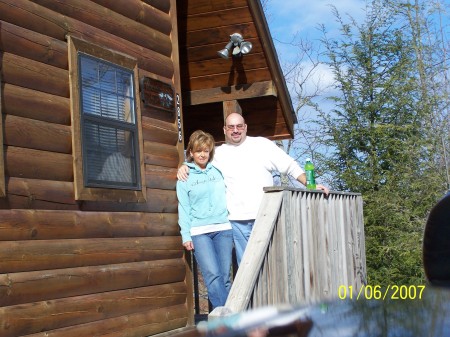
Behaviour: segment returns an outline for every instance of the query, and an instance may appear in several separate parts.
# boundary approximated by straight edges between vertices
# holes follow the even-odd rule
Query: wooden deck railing
[[[273,187],[267,188],[254,228],[225,306],[233,312],[237,312],[265,305],[290,304],[305,304],[338,297],[338,291],[357,291],[366,280],[365,242],[364,237],[362,199],[360,194],[331,192],[327,199],[322,192]]]

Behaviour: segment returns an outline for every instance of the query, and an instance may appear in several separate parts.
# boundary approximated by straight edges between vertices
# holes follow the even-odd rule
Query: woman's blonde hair
[[[193,159],[190,153],[198,150],[207,149],[209,150],[209,162],[213,161],[215,146],[214,147],[215,142],[212,135],[201,130],[195,130],[191,135],[186,150],[186,158],[187,162],[192,162]]]

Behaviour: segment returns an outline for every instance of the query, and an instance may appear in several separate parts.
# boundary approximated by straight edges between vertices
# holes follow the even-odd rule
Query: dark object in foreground
[[[418,292],[414,299],[408,295],[396,300],[390,298],[375,300],[360,299],[348,300],[337,300],[304,307],[291,308],[290,310],[280,310],[269,315],[264,313],[263,309],[277,310],[273,307],[261,308],[222,318],[217,318],[198,328],[198,336],[216,337],[276,337],[283,336],[316,337],[330,336],[337,337],[356,337],[389,336],[402,337],[419,336],[438,337],[450,335],[450,289],[435,287],[427,285],[419,298]],[[401,289],[413,289],[415,286],[408,286]]]
[[[313,322],[305,315],[307,308],[287,308],[282,309],[271,307],[263,307],[241,313],[214,319],[199,326],[199,331],[208,337],[213,337],[217,336],[224,337],[235,337],[239,336],[246,337],[255,337],[276,336],[295,335],[301,337],[306,337],[313,326]]]
[[[427,221],[424,234],[423,253],[423,260],[426,277],[433,285],[450,287],[450,191],[443,199],[442,198],[431,211]]]

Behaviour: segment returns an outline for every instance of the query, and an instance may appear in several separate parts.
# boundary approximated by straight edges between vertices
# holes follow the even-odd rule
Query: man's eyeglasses
[[[239,124],[235,125],[227,125],[224,127],[228,128],[226,129],[231,131],[234,130],[236,128],[238,130],[243,130],[245,128],[245,124]]]

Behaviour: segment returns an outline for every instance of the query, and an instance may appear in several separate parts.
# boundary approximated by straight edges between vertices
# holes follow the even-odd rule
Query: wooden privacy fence
[[[356,291],[366,282],[366,267],[362,201],[361,194],[331,192],[327,199],[322,192],[271,187],[265,189],[265,194],[249,242],[237,273],[225,307],[235,312],[266,305],[289,304],[305,304],[338,297],[339,288],[342,296],[344,291]]]

